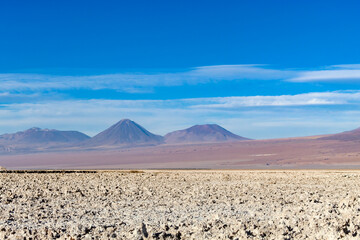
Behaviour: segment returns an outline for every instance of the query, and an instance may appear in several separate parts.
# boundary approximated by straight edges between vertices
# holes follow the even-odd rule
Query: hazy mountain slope
[[[80,132],[76,131],[65,131],[53,130],[36,128],[32,128],[27,130],[18,132],[17,133],[7,134],[0,135],[0,142],[5,145],[10,144],[31,144],[29,145],[38,144],[64,143],[76,143],[81,142],[90,138],[90,137]]]
[[[232,141],[249,140],[249,139],[234,134],[216,124],[206,124],[204,125],[196,125],[186,129],[172,132],[165,135],[165,139],[166,143],[183,143],[204,142],[217,142]]]
[[[341,133],[329,135],[324,137],[318,139],[325,140],[331,140],[348,141],[353,141],[360,140],[360,128],[357,128],[357,129],[349,131],[346,131]]]

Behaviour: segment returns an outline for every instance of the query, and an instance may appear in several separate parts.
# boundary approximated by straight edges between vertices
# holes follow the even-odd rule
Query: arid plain
[[[315,137],[304,138],[261,140],[257,140],[233,142],[178,145],[165,145],[145,147],[121,148],[114,148],[86,151],[74,149],[58,152],[48,152],[25,154],[0,155],[0,165],[10,169],[167,169],[171,168],[180,169],[283,169],[360,169],[360,150],[359,145],[360,141],[322,140]]]
[[[360,232],[360,171],[348,170],[296,170],[195,170],[191,171],[173,170],[148,170],[144,171],[111,171],[56,173],[1,173],[0,204],[0,239],[7,239],[341,239],[358,239]]]
[[[123,119],[91,138],[79,132],[73,131],[63,131],[35,128],[11,134],[0,135],[0,165],[9,169],[170,169],[250,169],[309,168],[360,168],[360,128],[353,130],[335,134],[319,136],[261,140],[252,140],[234,134],[215,124],[196,125],[189,128],[172,132],[162,136],[151,133],[135,122],[128,119]]]

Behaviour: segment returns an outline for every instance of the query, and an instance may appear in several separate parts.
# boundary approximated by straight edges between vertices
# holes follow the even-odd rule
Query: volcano
[[[51,129],[43,129],[35,127],[27,130],[14,133],[10,134],[6,134],[0,135],[0,142],[3,144],[27,144],[32,145],[37,144],[41,144],[45,145],[54,143],[78,143],[86,140],[90,138],[90,137],[80,132],[76,131],[62,131]]]
[[[165,142],[174,144],[177,143],[185,143],[208,142],[220,142],[233,141],[250,140],[250,139],[236,135],[216,124],[207,124],[203,125],[196,125],[186,129],[172,132],[165,135]]]
[[[148,131],[144,128],[135,122],[128,119],[123,119],[117,123],[100,133],[95,136],[88,141],[87,145],[92,146],[115,146],[122,145],[126,146],[149,145],[155,145],[159,144],[163,142],[163,137],[152,133]]]

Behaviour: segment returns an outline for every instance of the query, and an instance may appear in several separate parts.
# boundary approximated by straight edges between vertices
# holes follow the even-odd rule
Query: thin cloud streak
[[[326,82],[347,81],[359,81],[360,79],[360,70],[323,70],[319,71],[313,71],[303,72],[299,73],[299,77],[291,78],[290,81],[295,82]]]
[[[38,74],[19,74],[15,73],[9,74],[0,74],[0,92],[25,91],[39,92],[49,90],[82,89],[90,89],[94,90],[105,89],[110,89],[124,92],[133,93],[151,91],[153,87],[165,87],[186,85],[193,85],[213,82],[247,80],[282,80],[290,82],[323,82],[346,81],[356,81],[360,80],[360,64],[335,65],[326,67],[325,69],[309,71],[303,70],[273,69],[266,65],[256,64],[248,64],[246,65],[228,65],[206,66],[193,68],[182,72],[154,73],[150,74],[142,73],[123,73],[85,76],[62,76]]]
[[[196,108],[227,108],[250,107],[277,106],[291,106],[326,105],[334,105],[360,103],[360,91],[351,91],[343,92],[337,91],[339,92],[327,92],[309,93],[293,95],[269,96],[258,96],[236,97],[209,98],[205,99],[198,100],[206,104],[195,105],[191,107]],[[192,101],[196,101],[195,99]]]
[[[298,71],[296,77],[293,77],[287,80],[293,82],[345,82],[360,81],[360,64],[343,64],[341,65],[334,65],[328,66],[321,70],[305,71]]]
[[[334,65],[330,66],[330,68],[334,68],[347,69],[360,69],[360,64],[343,64],[339,65]]]
[[[11,109],[19,107],[23,107],[29,110],[33,109],[37,111],[43,108],[42,106],[58,105],[60,109],[65,109],[69,106],[73,106],[70,109],[76,108],[81,109],[86,109],[87,112],[97,108],[87,108],[87,106],[96,106],[102,108],[127,108],[131,109],[136,108],[171,108],[176,107],[201,109],[216,108],[227,108],[250,107],[292,106],[335,105],[360,104],[360,91],[335,91],[333,92],[317,92],[292,95],[268,96],[225,97],[205,98],[173,99],[175,100],[103,100],[99,99],[85,100],[71,100],[51,101],[47,103],[28,103],[4,104],[1,106]],[[64,108],[60,106],[67,106]]]
[[[0,91],[18,91],[22,90],[31,91],[39,91],[57,89],[91,89],[95,90],[102,89],[110,89],[127,92],[134,92],[148,88],[160,86],[179,86],[185,84],[191,85],[211,82],[251,79],[270,80],[283,79],[294,75],[291,71],[268,69],[261,65],[221,65],[217,66],[209,66],[193,68],[188,71],[171,73],[156,73],[152,74],[136,73],[126,73],[86,76],[59,76],[36,74],[0,74],[0,83],[1,81]]]

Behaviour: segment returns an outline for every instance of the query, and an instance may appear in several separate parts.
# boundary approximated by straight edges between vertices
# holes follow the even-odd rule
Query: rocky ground
[[[0,173],[0,239],[221,239],[360,239],[360,171],[148,171],[142,172],[102,171],[94,173],[75,172],[61,173]]]

